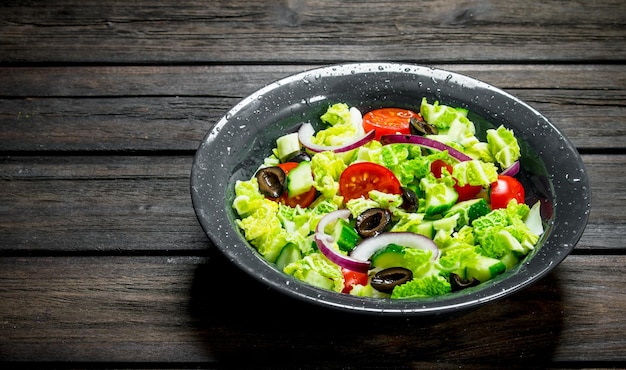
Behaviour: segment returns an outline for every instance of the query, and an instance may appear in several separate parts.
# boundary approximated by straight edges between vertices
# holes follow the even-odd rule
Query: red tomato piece
[[[293,169],[298,166],[299,163],[297,162],[286,162],[284,163],[278,164],[278,168],[279,167],[285,172],[285,176],[286,175]]]
[[[449,164],[442,160],[438,159],[431,163],[430,169],[433,174],[436,178],[441,178],[443,173],[443,168],[447,169],[448,173],[452,175],[453,169],[453,167]]]
[[[342,271],[344,279],[344,287],[342,291],[344,293],[349,293],[355,285],[367,285],[369,281],[367,273],[357,272],[350,270],[346,268],[342,268]]]
[[[317,190],[313,187],[308,191],[294,197],[289,197],[286,191],[278,198],[269,198],[271,199],[291,207],[295,207],[298,205],[303,208],[308,207],[315,199],[317,195]],[[298,166],[299,163],[295,162],[286,162],[278,165],[285,173],[286,175],[293,169]]]
[[[475,186],[467,184],[461,187],[456,184],[455,185],[454,187],[458,194],[458,197],[457,202],[459,202],[476,198],[482,189],[482,186]]]
[[[366,132],[368,132],[373,129],[376,133],[376,140],[380,140],[381,135],[394,134],[398,133],[403,134],[410,134],[410,124],[409,122],[411,118],[420,118],[419,114],[410,110],[397,108],[380,108],[366,113],[363,117],[363,127]]]
[[[518,180],[511,176],[499,175],[497,181],[491,184],[490,193],[489,191],[491,204],[491,209],[506,208],[510,200],[514,199],[519,203],[523,203],[525,200],[525,192],[522,184]]]
[[[401,185],[399,181],[392,171],[383,166],[369,162],[358,162],[347,167],[342,173],[339,180],[339,194],[344,197],[345,202],[361,197],[369,198],[368,191],[375,190],[391,194],[402,194]]]
[[[286,190],[279,198],[275,198],[277,202],[287,205],[291,207],[295,207],[298,205],[303,208],[308,207],[316,199],[317,191],[313,186],[310,190],[302,194],[292,197],[288,197],[288,193]]]
[[[480,186],[475,186],[467,184],[462,187],[455,183],[454,187],[457,192],[459,196],[457,202],[463,201],[475,198],[481,190],[483,188]],[[448,173],[452,174],[453,168],[451,165],[442,160],[436,160],[431,163],[431,171],[435,177],[439,178],[442,176],[443,168],[447,169]]]

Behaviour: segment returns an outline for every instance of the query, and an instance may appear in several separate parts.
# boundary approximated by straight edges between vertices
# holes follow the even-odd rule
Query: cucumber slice
[[[457,225],[458,220],[459,216],[457,215],[452,215],[441,219],[432,221],[434,230],[436,231],[441,230],[443,230],[451,232]]]
[[[292,243],[288,243],[283,247],[276,260],[275,263],[278,269],[282,271],[289,264],[298,260],[302,258],[302,254],[299,248],[296,244]]]
[[[423,235],[431,239],[433,239],[435,232],[434,225],[433,221],[425,221],[416,226],[416,233],[419,234]]]
[[[328,290],[333,290],[334,286],[333,282],[329,279],[325,277],[313,270],[309,269],[304,272],[302,280],[307,283],[316,287]]]
[[[506,270],[506,265],[500,260],[484,256],[481,256],[466,265],[466,278],[470,279],[475,278],[481,282],[489,280],[498,275],[502,273]]]
[[[458,198],[458,194],[454,188],[443,183],[431,182],[423,178],[421,184],[421,186],[425,193],[425,215],[430,216],[440,214],[451,208],[456,202]]]
[[[301,150],[300,142],[299,141],[297,132],[289,134],[279,137],[276,141],[277,146],[277,150],[276,154],[280,161],[283,162],[292,155],[297,152]]]
[[[287,178],[287,188],[289,197],[294,197],[302,194],[310,190],[314,183],[313,176],[311,170],[311,163],[308,161],[303,161],[298,164],[298,166],[293,169],[288,173]]]
[[[405,247],[395,244],[390,244],[373,254],[371,258],[372,267],[375,267],[384,269],[392,267],[403,267],[403,264],[405,252],[404,253]]]
[[[491,211],[490,206],[484,198],[478,198],[460,202],[454,205],[448,210],[445,213],[445,217],[448,217],[457,214],[459,215],[457,222],[457,230],[466,225],[471,225],[472,220],[487,214]]]
[[[348,252],[354,249],[360,238],[357,232],[347,220],[339,218],[335,224],[334,230],[332,235],[340,250]]]

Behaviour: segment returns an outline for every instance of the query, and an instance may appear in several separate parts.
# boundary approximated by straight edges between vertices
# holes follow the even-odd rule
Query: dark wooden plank
[[[0,105],[0,150],[15,151],[75,150],[82,151],[115,150],[195,150],[203,136],[223,114],[246,95],[277,79],[306,68],[293,66],[261,66],[217,67],[161,67],[3,68],[0,73]],[[626,114],[626,69],[623,65],[601,66],[540,66],[500,65],[446,66],[450,69],[484,80],[517,96],[545,114],[578,148],[585,149],[626,148],[626,127],[622,119]]]
[[[184,97],[147,97],[143,98],[39,98],[19,100],[0,100],[0,151],[123,151],[196,150],[202,139],[219,119],[241,99],[237,98]],[[626,150],[626,126],[623,121],[626,110],[621,92],[562,90],[510,91],[540,111],[580,149],[598,150],[609,149]]]
[[[210,243],[204,235],[194,215],[189,193],[189,177],[193,158],[189,156],[159,157],[145,156],[109,156],[73,157],[8,157],[0,160],[0,176],[2,187],[0,200],[0,252],[81,252],[100,251],[116,253],[120,251],[203,251]],[[576,250],[585,251],[601,250],[616,251],[626,248],[622,237],[626,234],[626,185],[623,180],[626,176],[626,155],[583,155],[591,185],[592,205],[589,223]]]
[[[79,97],[172,96],[200,96],[240,98],[265,85],[289,75],[321,67],[325,65],[221,65],[135,66],[0,67],[0,97],[22,98],[43,97]],[[626,66],[621,64],[426,64],[429,66],[463,74],[486,82],[505,90],[555,89],[572,90],[623,90],[626,85]]]
[[[624,17],[626,6],[621,0],[606,0],[564,4],[558,1],[496,2],[468,1],[428,2],[396,1],[360,2],[312,1],[279,1],[263,2],[233,1],[208,4],[190,0],[162,2],[73,1],[41,2],[3,2],[0,8],[0,51],[0,62],[18,63],[22,62],[87,63],[235,62],[314,62],[366,60],[474,61],[549,61],[622,60],[626,58]]]
[[[194,97],[190,98],[165,97],[131,98],[100,98],[88,99],[78,98],[6,100],[0,100],[0,150],[17,151],[89,151],[118,150],[126,151],[137,150],[149,151],[168,150],[196,150],[204,136],[221,116],[227,112],[239,99]]]
[[[531,287],[510,297],[452,318],[418,319],[385,319],[340,313],[297,301],[264,287],[216,254],[206,257],[4,257],[0,258],[0,359],[7,361],[68,361],[204,363],[208,366],[249,363],[270,368],[279,360],[282,366],[339,367],[409,366],[464,367],[553,366],[579,361],[580,365],[602,363],[621,367],[626,360],[623,312],[626,302],[622,283],[626,275],[626,256],[570,256],[550,275]],[[237,287],[223,285],[224,280]],[[606,279],[609,272],[614,278]]]
[[[192,157],[121,157],[69,158],[46,160],[38,164],[39,159],[13,161],[9,158],[9,167],[18,177],[25,175],[23,180],[10,179],[11,175],[3,173],[2,190],[0,194],[0,245],[2,250],[77,251],[132,251],[205,250],[210,243],[196,220],[189,193],[189,174],[191,170]]]

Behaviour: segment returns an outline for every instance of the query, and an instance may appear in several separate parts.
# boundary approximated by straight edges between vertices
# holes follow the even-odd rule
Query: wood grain
[[[195,217],[189,193],[189,178],[193,156],[114,156],[56,157],[9,157],[0,161],[0,175],[3,190],[0,194],[0,253],[36,251],[43,252],[59,252],[180,251],[202,251],[210,244],[204,235]],[[583,155],[591,185],[592,205],[589,223],[577,247],[579,251],[600,250],[615,251],[624,250],[623,236],[626,232],[626,186],[622,180],[625,175],[626,155]]]
[[[0,151],[126,151],[195,150],[204,136],[218,119],[245,96],[273,81],[306,68],[292,66],[182,67],[109,67],[98,69],[94,67],[0,68]],[[524,68],[514,65],[496,66],[492,65],[452,66],[443,65],[451,70],[481,79],[501,88],[525,101],[548,117],[578,148],[586,150],[626,149],[626,126],[622,119],[626,114],[626,68],[621,65],[558,65]]]
[[[322,309],[269,290],[237,269],[217,253],[204,258],[196,257],[0,257],[0,289],[3,299],[0,303],[0,359],[16,361],[90,361],[105,362],[170,361],[235,364],[253,360],[258,365],[271,367],[279,357],[283,366],[308,365],[358,366],[428,364],[506,366],[513,360],[517,364],[543,364],[586,360],[591,352],[595,361],[625,362],[622,307],[626,302],[620,279],[626,276],[625,256],[570,256],[550,275],[528,289],[482,308],[448,318],[422,319],[396,319],[370,318]],[[215,284],[224,278],[238,286]],[[605,279],[607,270],[615,275],[616,279]]]
[[[472,0],[426,1],[329,1],[325,0],[215,1],[174,1],[64,0],[0,1],[0,368],[243,368],[252,363],[257,368],[385,368],[405,369],[428,368],[626,368],[625,330],[626,228],[626,11],[625,1],[564,2],[555,0],[515,2]],[[368,317],[333,311],[292,299],[266,287],[228,262],[205,236],[194,215],[189,192],[189,177],[194,151],[215,122],[242,98],[275,80],[322,65],[357,61],[401,61],[437,67],[477,78],[517,96],[548,117],[582,153],[591,187],[591,211],[588,225],[572,254],[543,280],[509,297],[454,316],[423,319]]]
[[[231,63],[262,62],[319,63],[360,60],[397,60],[426,62],[549,61],[569,61],[625,59],[625,23],[626,5],[620,0],[563,3],[558,1],[496,2],[455,0],[445,2],[369,1],[365,4],[359,1],[285,1],[253,2],[239,0],[213,6],[199,1],[136,2],[96,1],[83,2],[79,8],[72,1],[38,2],[25,6],[18,2],[3,3],[0,9],[0,45],[0,63]]]

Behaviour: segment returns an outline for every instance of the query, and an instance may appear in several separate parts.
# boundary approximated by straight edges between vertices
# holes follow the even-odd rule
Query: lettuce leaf
[[[347,166],[343,160],[333,152],[329,151],[317,153],[311,158],[311,167],[314,179],[314,187],[327,199],[334,199],[338,193],[339,187],[338,179]]]
[[[481,186],[486,187],[497,180],[498,176],[497,169],[493,163],[489,162],[485,162],[478,160],[472,160],[456,163],[453,167],[453,175],[457,180],[459,186],[463,186],[467,184],[477,186]]]
[[[465,109],[452,107],[444,105],[439,105],[439,101],[435,101],[433,104],[429,104],[426,98],[423,98],[420,107],[420,113],[427,123],[436,127],[440,130],[448,130],[455,121],[463,120],[463,125],[467,125],[467,115],[468,111]]]
[[[306,256],[299,260],[291,263],[284,268],[284,272],[312,285],[320,288],[333,290],[340,293],[343,290],[344,280],[341,268],[337,265],[331,262],[324,256],[321,253],[317,252]]]
[[[351,140],[357,135],[363,133],[361,122],[352,122],[355,120],[361,120],[355,116],[360,116],[360,112],[354,108],[350,108],[346,103],[338,103],[330,106],[324,114],[319,118],[329,126],[327,128],[318,131],[312,139],[312,142],[319,145],[326,145],[330,146],[341,145]]]
[[[503,126],[500,126],[496,129],[487,130],[486,138],[487,140],[487,146],[490,153],[503,170],[509,167],[520,158],[520,147],[514,135],[513,131],[508,129]]]
[[[539,238],[539,235],[533,233],[524,221],[530,210],[526,204],[519,204],[514,200],[508,203],[507,208],[501,209],[497,209],[484,216],[475,219],[472,224],[473,232],[476,241],[478,242],[481,253],[486,256],[499,259],[512,252],[518,256],[525,255],[533,249]]]

